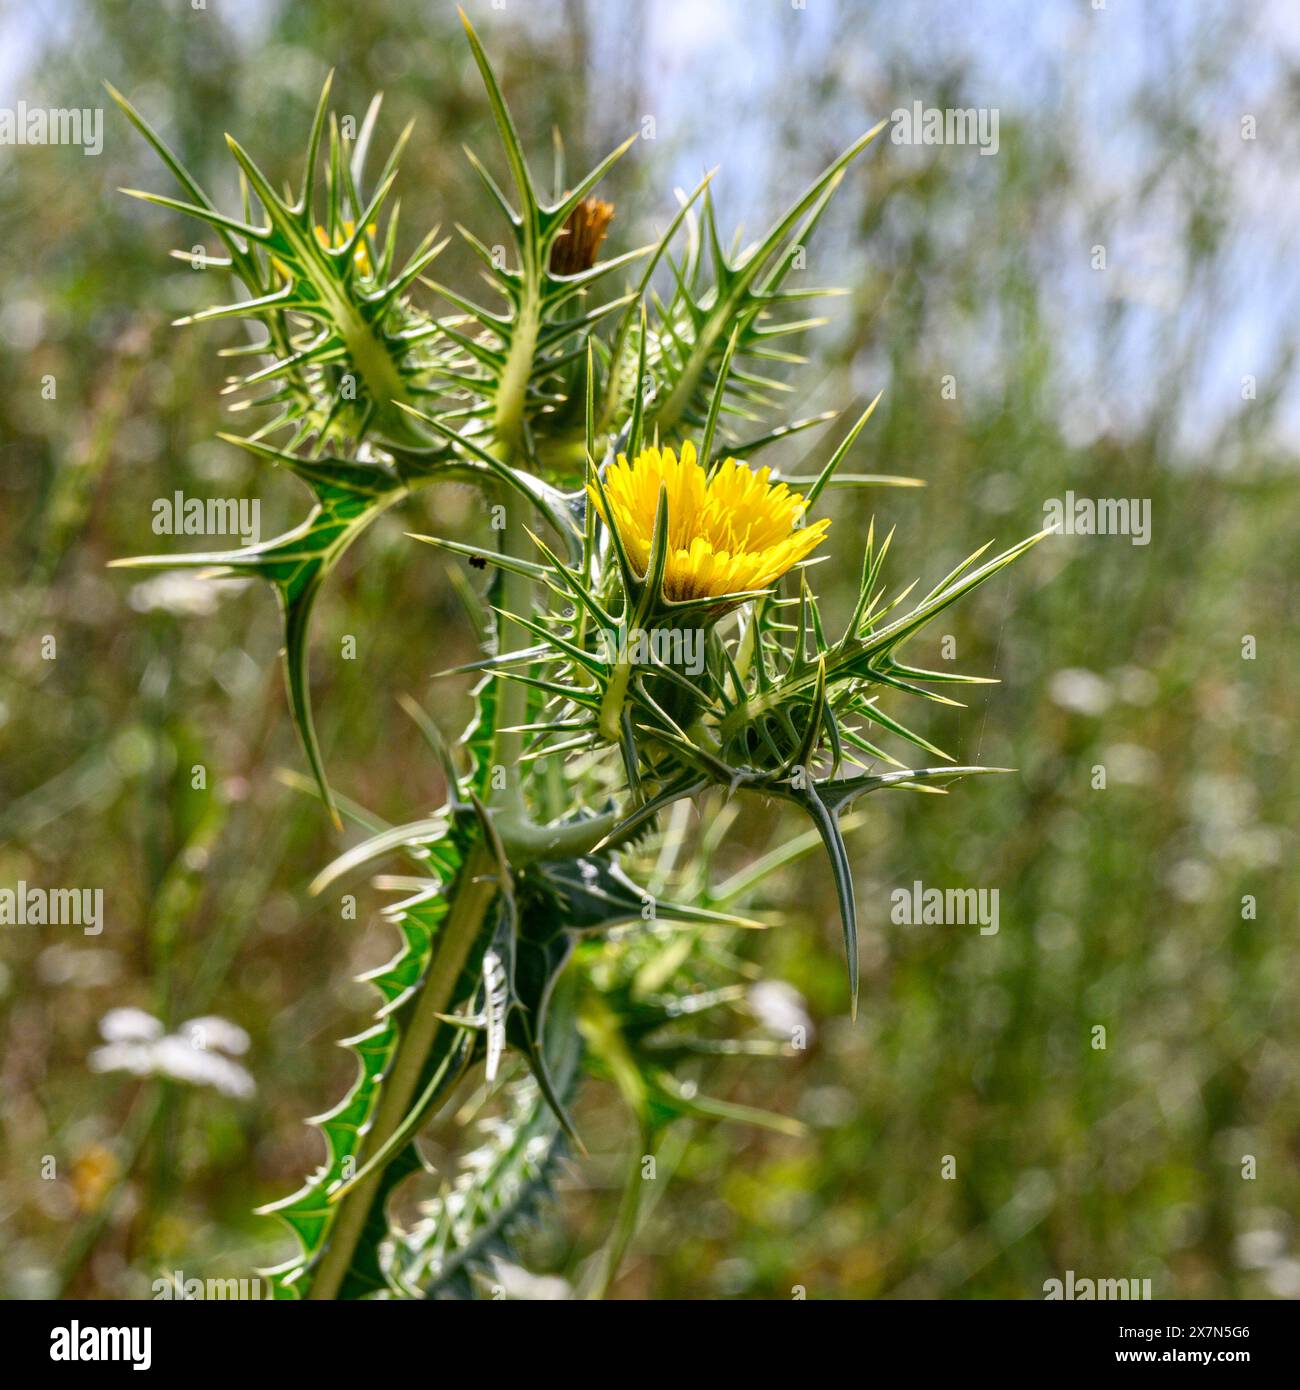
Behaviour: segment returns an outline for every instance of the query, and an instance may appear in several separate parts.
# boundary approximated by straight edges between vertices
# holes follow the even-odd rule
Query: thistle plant
[[[853,142],[754,246],[724,251],[707,178],[687,195],[655,244],[599,259],[616,210],[593,192],[630,140],[570,184],[559,161],[550,198],[540,190],[487,57],[467,20],[465,30],[495,121],[511,192],[475,153],[468,156],[507,230],[506,254],[457,223],[492,293],[485,305],[438,281],[433,264],[449,243],[435,229],[404,254],[395,190],[404,135],[372,175],[378,98],[352,141],[321,91],[297,191],[277,191],[237,140],[227,137],[244,192],[238,212],[220,212],[127,98],[112,95],[177,179],[183,196],[133,195],[204,221],[220,244],[198,262],[242,291],[185,322],[240,318],[254,325],[227,389],[255,423],[223,438],[301,479],[314,497],[309,515],[285,535],[233,550],[118,562],[265,578],[281,597],[288,703],[322,802],[336,826],[343,806],[370,833],[316,878],[315,889],[389,858],[405,861],[404,898],[388,912],[403,944],[394,959],[368,977],[382,999],[372,1026],[349,1041],[359,1068],[350,1092],[318,1120],[327,1156],[297,1192],[270,1207],[296,1234],[298,1253],[268,1274],[282,1298],[469,1297],[487,1264],[540,1209],[562,1153],[583,1147],[569,1112],[585,1076],[612,1080],[628,1103],[648,1152],[679,1116],[790,1126],[788,1121],[703,1098],[683,1075],[709,1047],[702,1016],[734,1017],[746,991],[729,936],[756,923],[730,909],[796,854],[823,849],[839,903],[853,1012],[858,1004],[857,911],[842,818],[870,791],[935,789],[990,768],[956,765],[896,712],[907,697],[956,704],[938,688],[982,679],[903,664],[901,650],[924,626],[1039,540],[1037,535],[988,560],[980,549],[916,600],[882,578],[891,538],[841,539],[818,509],[830,489],[910,483],[844,469],[876,401],[809,475],[781,476],[749,461],[774,442],[829,421],[827,414],[772,424],[773,401],[799,357],[786,344],[811,326],[799,304],[826,291],[786,287],[789,273],[844,175],[885,123]],[[444,805],[399,827],[382,825],[332,790],[314,730],[306,663],[313,602],[340,556],[381,513],[448,479],[479,486],[496,527],[492,544],[417,533],[484,577],[474,601],[485,638],[471,724],[455,745],[412,703],[447,782]],[[489,1099],[496,1111],[483,1145],[406,1227],[391,1214],[396,1189],[425,1166],[417,1136],[473,1080],[477,1101],[454,1111],[465,1126]],[[727,892],[710,883],[711,854],[741,795],[795,804],[810,820],[808,835],[771,850]],[[827,632],[812,581],[820,561],[858,566],[857,603],[839,634]],[[594,1292],[607,1286],[636,1224],[636,1181],[631,1182]],[[681,815],[692,801],[705,812],[699,846],[686,856]],[[897,755],[907,744],[938,761],[911,767]]]

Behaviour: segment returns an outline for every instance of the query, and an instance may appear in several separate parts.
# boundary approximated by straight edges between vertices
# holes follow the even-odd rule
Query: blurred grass
[[[943,622],[961,669],[999,676],[961,711],[931,709],[923,730],[956,756],[1019,769],[938,797],[874,798],[851,842],[865,927],[862,1018],[850,1025],[831,889],[815,856],[782,872],[764,903],[780,925],[743,945],[766,975],[790,981],[808,1000],[817,1038],[798,1061],[718,1060],[702,1079],[709,1093],[805,1119],[802,1140],[726,1126],[691,1132],[614,1291],[630,1296],[999,1297],[1037,1297],[1052,1276],[1151,1277],[1157,1297],[1300,1295],[1297,974],[1295,561],[1300,545],[1290,367],[1296,294],[1292,235],[1262,227],[1234,133],[1244,58],[1261,37],[1213,2],[1180,7],[1178,38],[1117,12],[1103,38],[1080,37],[1077,7],[1050,4],[1023,43],[1061,82],[1046,92],[989,79],[1019,39],[1012,15],[938,48],[924,17],[844,2],[818,30],[766,14],[747,29],[746,124],[719,128],[707,103],[671,111],[614,182],[616,250],[667,218],[680,163],[761,145],[778,188],[724,167],[719,202],[770,211],[869,119],[910,103],[1001,106],[1001,153],[883,145],[852,178],[809,257],[809,282],[851,284],[804,375],[796,415],[888,391],[862,443],[861,468],[923,476],[925,491],[836,498],[831,538],[845,611],[868,516],[898,528],[888,574],[930,583],[988,537],[1007,544],[1040,525],[1046,499],[1075,494],[1151,499],[1153,541],[1068,537],[1042,547]],[[303,1121],[339,1095],[349,1063],[332,1047],[371,1007],[352,975],[391,950],[368,887],[355,922],[304,890],[334,846],[315,805],[274,776],[301,763],[283,712],[271,597],[228,587],[208,612],[147,611],[151,593],[104,562],[154,548],[150,503],[173,492],[263,497],[264,527],[297,514],[303,499],[218,442],[221,331],[169,328],[205,291],[166,249],[195,243],[194,228],[114,195],[116,185],[166,186],[143,145],[109,112],[103,156],[35,149],[0,152],[1,324],[0,881],[105,888],[104,936],[3,928],[1,1286],[6,1295],[140,1293],[161,1269],[226,1276],[276,1257],[276,1235],[250,1208],[289,1190],[318,1157]],[[70,5],[61,28],[9,9],[2,18],[25,65],[0,103],[93,104],[106,76],[156,118],[203,181],[232,196],[223,129],[287,174],[324,69],[337,63],[344,108],[386,90],[385,130],[418,118],[400,187],[410,223],[487,220],[458,145],[485,139],[486,112],[445,5],[264,6],[175,17],[104,0]],[[383,817],[406,818],[438,802],[439,776],[395,697],[413,692],[454,733],[465,685],[428,678],[471,653],[473,640],[440,560],[402,540],[401,530],[471,527],[469,493],[449,486],[384,524],[344,565],[324,599],[312,670],[323,743],[338,786]],[[476,7],[541,168],[553,122],[593,156],[671,94],[671,78],[630,58],[640,33],[687,71],[711,60],[675,4],[628,5],[621,24],[596,7],[555,3],[528,17]],[[213,1010],[249,1029],[258,1096],[246,1104],[88,1071],[99,1017],[130,1003],[173,1023]],[[612,1220],[631,1134],[612,1093],[592,1087],[581,1108],[592,1159],[574,1169],[557,1229],[535,1240],[533,1267],[570,1275]],[[894,926],[888,894],[914,882],[999,889],[1000,929]],[[1295,160],[1296,64],[1280,46],[1254,73],[1271,166]],[[1132,135],[1111,164],[1083,134],[1108,64],[1132,78],[1099,141]],[[754,807],[737,821],[716,871],[736,869],[775,832]],[[132,1130],[150,1136],[129,1179],[103,1204]],[[724,21],[707,43],[737,44],[734,7]],[[1089,272],[1095,242],[1109,243],[1112,270]],[[943,664],[937,638],[914,651],[918,665]],[[1165,240],[1154,260],[1130,248],[1144,236]],[[345,633],[358,637],[357,661],[335,659]],[[1244,374],[1258,375],[1257,399],[1237,399]]]

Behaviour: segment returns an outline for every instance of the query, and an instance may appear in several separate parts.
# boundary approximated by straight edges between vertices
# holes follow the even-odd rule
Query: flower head
[[[567,219],[564,227],[552,246],[549,268],[554,275],[574,275],[593,267],[615,210],[612,204],[598,198],[585,198],[579,202]]]
[[[227,1096],[246,1099],[255,1092],[253,1075],[225,1054],[239,1055],[247,1051],[250,1040],[243,1028],[213,1015],[188,1021],[175,1034],[166,1034],[161,1020],[137,1008],[110,1009],[98,1025],[106,1043],[90,1053],[89,1065],[96,1072],[125,1071],[139,1077],[161,1076],[199,1086],[210,1086]]]
[[[332,246],[328,234],[324,227],[318,224],[315,229],[317,240],[326,249],[337,249],[345,245],[355,231],[355,223],[351,220],[345,219],[342,223],[339,235]],[[371,277],[373,272],[369,253],[365,238],[360,239],[354,252],[354,262],[360,274],[365,277]],[[371,237],[377,236],[377,224],[372,223],[367,226],[367,234]]]
[[[315,227],[315,236],[320,246],[326,250],[337,250],[345,246],[355,230],[355,223],[345,218],[333,243],[326,228],[318,223]],[[353,256],[353,263],[361,277],[373,278],[373,268],[365,237],[358,241]],[[278,272],[287,279],[292,279],[292,272],[280,258],[272,256],[272,263]],[[368,237],[374,238],[377,234],[377,224],[369,223],[366,229]]]
[[[593,489],[591,497],[606,523],[615,527],[632,564],[643,575],[647,570],[661,487],[667,490],[669,538],[663,588],[664,598],[679,602],[767,587],[810,554],[823,538],[831,522],[824,518],[806,527],[799,525],[808,503],[784,483],[770,481],[770,469],[750,470],[743,462],[727,457],[710,476],[698,460],[693,443],[685,442],[679,459],[671,449],[646,448],[631,463],[621,454],[603,481],[612,518]]]

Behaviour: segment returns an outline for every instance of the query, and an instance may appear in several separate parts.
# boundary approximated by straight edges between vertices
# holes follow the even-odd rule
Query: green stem
[[[133,1104],[113,1152],[118,1166],[110,1186],[101,1199],[98,1206],[75,1231],[58,1267],[56,1287],[52,1297],[59,1300],[65,1297],[85,1262],[94,1250],[116,1209],[118,1201],[135,1172],[143,1153],[163,1114],[166,1083],[152,1082],[142,1091]]]
[[[498,392],[493,427],[496,442],[493,451],[504,464],[517,467],[524,454],[524,403],[537,340],[541,311],[536,289],[539,273],[529,276],[529,291],[520,307]],[[518,760],[522,747],[520,734],[500,732],[525,722],[528,693],[520,683],[505,681],[499,697],[491,762],[506,769],[505,785],[500,795],[491,797],[491,805],[503,808],[521,820],[526,818]],[[501,496],[507,521],[501,540],[501,553],[515,557],[526,557],[534,552],[521,516],[519,498]],[[503,570],[500,608],[507,612],[528,614],[532,601],[532,584],[525,576]],[[531,642],[531,635],[502,617],[498,617],[498,652]]]
[[[612,813],[568,825],[540,825],[525,802],[520,758],[523,750],[522,735],[509,731],[528,719],[527,690],[521,683],[504,680],[499,694],[491,763],[505,769],[504,786],[489,797],[493,821],[512,864],[519,865],[538,859],[574,857],[589,852],[617,823]],[[505,612],[524,614],[532,610],[533,580],[516,572],[503,569],[500,608]],[[526,556],[535,549],[519,516],[517,498],[505,499],[507,522],[501,538],[501,553],[517,557]],[[504,651],[533,642],[532,634],[498,615],[498,651]]]
[[[533,861],[578,858],[590,852],[618,824],[619,816],[614,812],[607,812],[567,824],[542,825],[526,817],[515,817],[507,811],[494,815],[494,823],[511,863],[517,866]]]
[[[632,670],[630,662],[623,660],[617,664],[610,676],[599,712],[599,730],[603,738],[616,744],[620,739],[622,715]]]
[[[607,1297],[637,1230],[646,1181],[642,1171],[643,1157],[653,1153],[653,1141],[649,1126],[643,1125],[640,1130],[640,1152],[635,1154],[627,1172],[618,1210],[599,1275],[587,1297],[591,1300],[602,1300]]]
[[[512,731],[525,722],[527,715],[527,690],[520,682],[501,681],[491,762],[505,770],[504,786],[490,797],[490,804],[514,820],[526,823],[527,819],[522,791],[522,770],[520,766],[522,735]],[[532,603],[532,581],[526,576],[507,570],[502,572],[500,610],[528,614]],[[518,557],[531,549],[524,522],[518,515],[520,502],[512,497],[504,502],[507,520],[501,543],[501,553]],[[505,652],[533,641],[530,634],[499,613],[497,623],[498,651]]]
[[[414,1100],[432,1044],[452,1001],[453,991],[497,891],[492,854],[481,844],[472,847],[457,877],[453,900],[428,970],[405,1025],[361,1154],[377,1152],[404,1121]],[[323,1254],[314,1272],[309,1297],[313,1300],[330,1300],[337,1297],[385,1171],[381,1166],[350,1189],[341,1201]]]

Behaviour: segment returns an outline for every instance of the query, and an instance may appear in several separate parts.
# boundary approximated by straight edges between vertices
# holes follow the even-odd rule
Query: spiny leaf
[[[388,911],[404,940],[401,950],[386,966],[366,977],[379,990],[383,1003],[374,1027],[344,1043],[358,1057],[358,1076],[346,1095],[333,1109],[312,1122],[321,1130],[326,1144],[326,1160],[296,1193],[261,1209],[282,1219],[297,1236],[301,1249],[293,1259],[267,1272],[277,1298],[304,1298],[310,1286],[312,1266],[321,1253],[337,1209],[328,1201],[331,1192],[354,1174],[367,1126],[378,1104],[382,1080],[391,1065],[401,1034],[403,1011],[426,973],[435,937],[449,909],[442,884],[435,880],[426,891]],[[375,1258],[371,1243],[363,1238],[353,1262],[366,1265]],[[441,847],[444,856],[453,853],[449,843]],[[374,1282],[361,1273],[362,1284]]]
[[[308,679],[308,635],[313,606],[325,579],[348,547],[383,511],[407,497],[410,488],[390,469],[343,464],[336,470],[279,455],[280,460],[304,477],[317,497],[317,504],[301,525],[271,540],[229,551],[139,557],[111,562],[115,567],[184,568],[260,577],[273,585],[280,599],[285,629],[284,668],[292,715],[309,762],[335,825],[340,824],[316,735]]]

